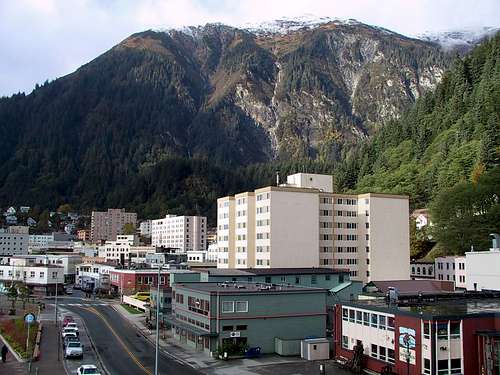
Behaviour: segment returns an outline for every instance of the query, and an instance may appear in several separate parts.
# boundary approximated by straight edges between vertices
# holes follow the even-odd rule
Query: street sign
[[[31,313],[29,313],[24,316],[25,323],[26,322],[28,324],[32,324],[36,319],[35,315]]]

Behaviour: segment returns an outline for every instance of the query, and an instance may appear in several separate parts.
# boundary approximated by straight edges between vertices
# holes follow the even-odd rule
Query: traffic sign
[[[25,323],[26,322],[28,324],[32,324],[36,319],[35,315],[31,313],[29,313],[24,316]]]

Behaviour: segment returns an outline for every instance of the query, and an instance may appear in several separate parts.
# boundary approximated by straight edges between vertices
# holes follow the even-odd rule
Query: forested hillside
[[[436,224],[435,236],[442,241],[448,252],[462,252],[474,245],[478,248],[488,247],[488,233],[500,230],[500,213],[499,208],[500,186],[499,160],[500,148],[500,34],[476,49],[463,59],[457,59],[436,89],[419,99],[414,107],[399,120],[387,122],[373,138],[346,156],[345,162],[337,173],[337,180],[340,186],[358,191],[378,191],[410,194],[413,207],[423,207],[431,203]]]

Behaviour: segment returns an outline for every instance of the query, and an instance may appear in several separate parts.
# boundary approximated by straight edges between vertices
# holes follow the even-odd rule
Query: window
[[[35,271],[31,271],[30,274],[30,278],[34,278],[35,276]],[[3,274],[3,271],[2,272]]]
[[[367,312],[363,312],[363,325],[368,326],[369,326],[369,313]]]
[[[369,253],[369,250],[370,252],[369,246],[365,246],[367,247],[365,248],[367,253]]]
[[[342,336],[342,348],[347,349],[349,349],[349,340],[348,336]]]
[[[423,335],[424,339],[430,339],[430,322],[424,322],[423,325]]]
[[[373,344],[371,346],[371,351],[370,356],[374,358],[378,358],[378,349],[377,345]]]
[[[446,360],[438,360],[438,374],[447,374],[449,373],[448,360],[444,359]]]
[[[271,277],[270,276],[266,276],[265,279],[265,283],[271,283]]]
[[[382,315],[380,315],[379,318],[379,328],[383,330],[387,329],[386,328],[386,317]]]
[[[460,322],[450,322],[450,338],[460,338]]]
[[[236,312],[248,312],[248,301],[236,301]]]
[[[448,339],[448,325],[446,322],[442,322],[437,324],[437,333],[438,339]]]
[[[394,364],[395,362],[395,354],[393,349],[388,348],[387,351],[387,361],[390,363]]]
[[[366,229],[369,229],[369,224],[367,221],[365,224]]]
[[[300,277],[295,277],[295,283],[298,284],[300,283]]]
[[[457,359],[451,359],[451,374],[460,374],[462,373],[461,368],[461,359],[459,358]]]
[[[223,301],[222,306],[222,312],[225,313],[233,313],[234,311],[234,301]]]
[[[379,348],[379,359],[383,361],[386,361],[386,348],[381,346]]]
[[[355,321],[355,311],[351,309],[349,311],[349,321],[354,323]]]
[[[348,309],[344,308],[342,310],[342,318],[344,321],[348,321]]]
[[[427,358],[424,358],[424,374],[430,374],[431,372],[431,360]]]
[[[311,278],[311,284],[316,284],[317,282],[317,277],[316,275],[312,275]]]
[[[371,317],[371,326],[377,328],[378,318],[377,314],[373,314],[372,312]]]
[[[387,317],[387,329],[391,331],[394,331],[394,318],[392,317]]]
[[[232,326],[227,325],[223,326],[222,330],[225,331],[233,331],[233,326]]]
[[[236,331],[240,331],[247,330],[247,325],[237,325],[236,327]]]
[[[363,313],[360,311],[356,310],[356,323],[361,324],[363,324]]]

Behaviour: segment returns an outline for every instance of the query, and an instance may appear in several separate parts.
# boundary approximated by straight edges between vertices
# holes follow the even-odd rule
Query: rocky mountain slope
[[[437,44],[408,38],[381,28],[365,25],[355,21],[344,22],[333,20],[309,26],[296,25],[286,31],[241,29],[217,24],[166,31],[148,31],[135,34],[72,74],[39,87],[32,94],[0,99],[0,200],[12,203],[51,205],[60,202],[88,205],[127,204],[117,191],[125,189],[132,179],[145,174],[171,159],[207,159],[215,166],[233,167],[276,160],[286,161],[310,158],[324,162],[339,160],[343,149],[371,135],[386,120],[397,117],[419,97],[438,83],[451,59]]]

